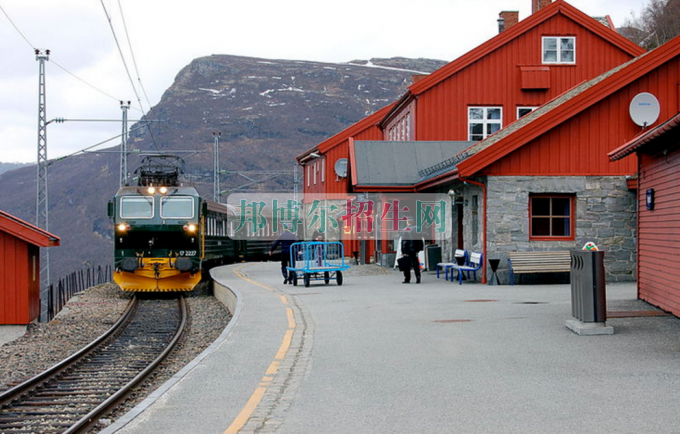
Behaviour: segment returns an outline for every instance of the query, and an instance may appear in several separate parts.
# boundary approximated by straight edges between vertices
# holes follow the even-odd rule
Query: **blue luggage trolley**
[[[340,242],[313,242],[297,242],[291,245],[290,250],[290,254],[291,266],[287,268],[289,275],[288,279],[297,287],[298,279],[302,279],[305,287],[309,287],[311,280],[323,280],[327,285],[332,280],[336,280],[338,285],[342,285],[343,281],[343,276],[342,272],[349,269],[349,265],[345,264],[344,255],[344,245]]]

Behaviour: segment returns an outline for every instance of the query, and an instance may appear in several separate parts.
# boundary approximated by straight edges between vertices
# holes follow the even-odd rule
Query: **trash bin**
[[[570,271],[572,307],[572,313],[573,317],[584,323],[604,323],[606,319],[606,286],[604,264],[604,251],[571,250],[571,267]]]
[[[433,244],[425,246],[425,254],[427,269],[430,271],[437,271],[437,264],[441,263],[441,247],[436,244]]]
[[[396,253],[383,253],[382,255],[381,253],[381,258],[380,265],[384,267],[394,267],[396,259]]]

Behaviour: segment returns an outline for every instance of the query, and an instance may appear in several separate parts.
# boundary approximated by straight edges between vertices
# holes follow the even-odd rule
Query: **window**
[[[194,217],[194,199],[191,197],[161,197],[161,218],[178,219],[189,219]]]
[[[473,141],[479,141],[483,140],[492,134],[501,129],[502,125],[502,107],[468,107],[468,114],[469,136],[468,140]]]
[[[139,196],[133,197],[121,197],[120,206],[120,217],[130,219],[140,218],[141,219],[148,219],[153,217],[154,212],[153,207],[154,209],[153,197]]]
[[[542,37],[543,45],[542,50],[543,54],[542,56],[544,64],[575,64],[575,37]]]
[[[574,240],[574,195],[530,195],[529,201],[530,227],[530,239]]]
[[[518,107],[517,110],[517,119],[518,119],[530,113],[538,107]]]

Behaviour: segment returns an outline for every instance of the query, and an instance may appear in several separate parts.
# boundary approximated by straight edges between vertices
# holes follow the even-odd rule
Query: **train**
[[[233,207],[203,198],[193,186],[185,186],[180,178],[183,173],[183,159],[172,155],[145,156],[137,170],[137,186],[122,186],[108,205],[108,213],[114,224],[114,266],[113,279],[124,292],[191,292],[201,280],[206,270],[215,265],[265,259],[269,250],[269,242],[263,239],[233,239],[229,236],[234,230],[236,211]]]

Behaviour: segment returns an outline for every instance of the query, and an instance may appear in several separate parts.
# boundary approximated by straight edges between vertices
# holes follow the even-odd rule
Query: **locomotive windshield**
[[[194,217],[194,198],[190,197],[163,197],[161,200],[161,218],[172,219],[189,219]]]
[[[121,218],[153,218],[153,197],[142,197],[136,196],[134,197],[121,197],[120,210],[120,214]]]

